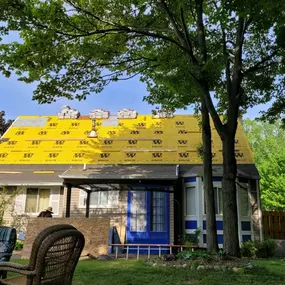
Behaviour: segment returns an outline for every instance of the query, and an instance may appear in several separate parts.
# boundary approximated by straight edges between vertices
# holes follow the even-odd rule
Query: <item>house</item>
[[[0,150],[0,185],[21,190],[15,201],[15,211],[35,218],[40,211],[49,206],[53,207],[55,217],[99,217],[108,216],[111,220],[111,226],[116,226],[121,243],[152,244],[167,244],[177,242],[178,237],[184,233],[193,234],[197,228],[201,229],[200,246],[206,246],[206,220],[204,202],[202,163],[196,148],[201,142],[201,131],[196,117],[192,115],[175,115],[170,112],[158,112],[151,115],[138,115],[134,110],[124,109],[113,115],[102,109],[93,110],[88,116],[81,116],[76,110],[66,107],[56,116],[19,116],[1,139]],[[236,157],[238,164],[237,192],[239,233],[240,242],[252,239],[262,239],[259,185],[259,177],[248,142],[239,123],[236,136]],[[218,242],[222,247],[223,239],[223,213],[221,184],[222,176],[222,164],[221,141],[213,127],[213,169],[216,209]],[[7,224],[12,219],[8,212],[4,214]]]

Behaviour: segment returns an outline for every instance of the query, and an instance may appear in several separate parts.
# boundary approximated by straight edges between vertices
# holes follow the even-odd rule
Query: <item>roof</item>
[[[178,177],[178,170],[176,165],[92,165],[85,169],[74,166],[69,169],[61,175],[59,177],[66,180],[71,179],[92,180],[92,179],[97,181],[99,180],[103,181],[112,180],[176,180]]]
[[[118,119],[115,115],[108,119],[97,119],[93,123],[98,136],[94,138],[87,137],[92,129],[92,121],[88,116],[83,116],[76,119],[60,119],[56,116],[19,116],[3,137],[0,144],[0,164],[21,165],[33,165],[46,164],[50,165],[71,164],[97,164],[101,165],[120,164],[146,164],[150,165],[171,164],[187,164],[194,165],[203,163],[197,153],[197,148],[201,143],[201,132],[197,118],[191,115],[176,115],[172,118],[155,118],[151,115],[139,115],[134,119]],[[246,138],[242,130],[241,124],[239,124],[236,136],[236,156],[238,164],[253,164],[253,157]],[[213,126],[213,164],[222,164],[221,141]]]
[[[42,185],[57,186],[63,184],[63,180],[58,176],[68,169],[66,165],[0,165],[0,185],[11,186],[9,185],[17,186],[26,185],[24,186]]]
[[[257,169],[254,164],[240,164],[238,165],[237,166],[237,177],[240,177],[250,179],[259,179],[260,177]],[[203,176],[203,166],[201,165],[181,165],[180,168],[179,174],[183,177],[195,176]],[[222,177],[223,175],[223,169],[222,165],[213,165],[213,176],[216,177]]]

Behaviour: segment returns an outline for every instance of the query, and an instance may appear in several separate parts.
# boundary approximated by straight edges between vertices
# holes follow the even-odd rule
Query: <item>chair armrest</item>
[[[12,256],[12,253],[8,253],[2,252],[1,254],[0,252],[0,257],[5,256]]]
[[[7,262],[0,262],[0,271],[4,271],[11,272],[19,273],[27,276],[31,276],[35,275],[35,271],[33,271],[29,270],[29,265],[24,265],[15,263]]]

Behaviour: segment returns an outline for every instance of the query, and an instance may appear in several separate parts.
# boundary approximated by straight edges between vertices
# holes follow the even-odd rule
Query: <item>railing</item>
[[[145,248],[147,248],[147,254],[149,260],[150,258],[152,248],[153,249],[157,249],[158,251],[158,256],[161,257],[162,255],[162,251],[168,250],[167,251],[171,254],[172,254],[174,248],[178,248],[178,250],[182,251],[187,248],[192,250],[193,252],[197,247],[198,249],[198,245],[184,245],[164,244],[109,244],[109,246],[111,246],[115,248],[115,258],[118,259],[119,248],[123,248],[126,252],[126,257],[124,258],[128,261],[129,257],[130,248],[136,248],[136,252],[137,260],[139,260],[141,250],[145,251]]]

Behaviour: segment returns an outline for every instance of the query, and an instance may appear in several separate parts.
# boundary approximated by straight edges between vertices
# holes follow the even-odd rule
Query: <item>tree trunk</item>
[[[224,226],[223,237],[224,251],[230,255],[235,256],[240,256],[239,240],[238,233],[238,216],[237,212],[236,185],[237,168],[235,154],[235,131],[231,132],[230,131],[222,138],[223,144],[223,179],[222,183],[223,195],[223,220]]]
[[[216,223],[215,203],[214,196],[214,192],[212,176],[212,150],[211,131],[209,115],[207,108],[206,108],[204,100],[202,99],[201,111],[202,117],[202,130],[203,152],[203,174],[204,192],[206,208],[206,223],[207,245],[207,249],[211,252],[217,252],[218,250],[217,238]]]

